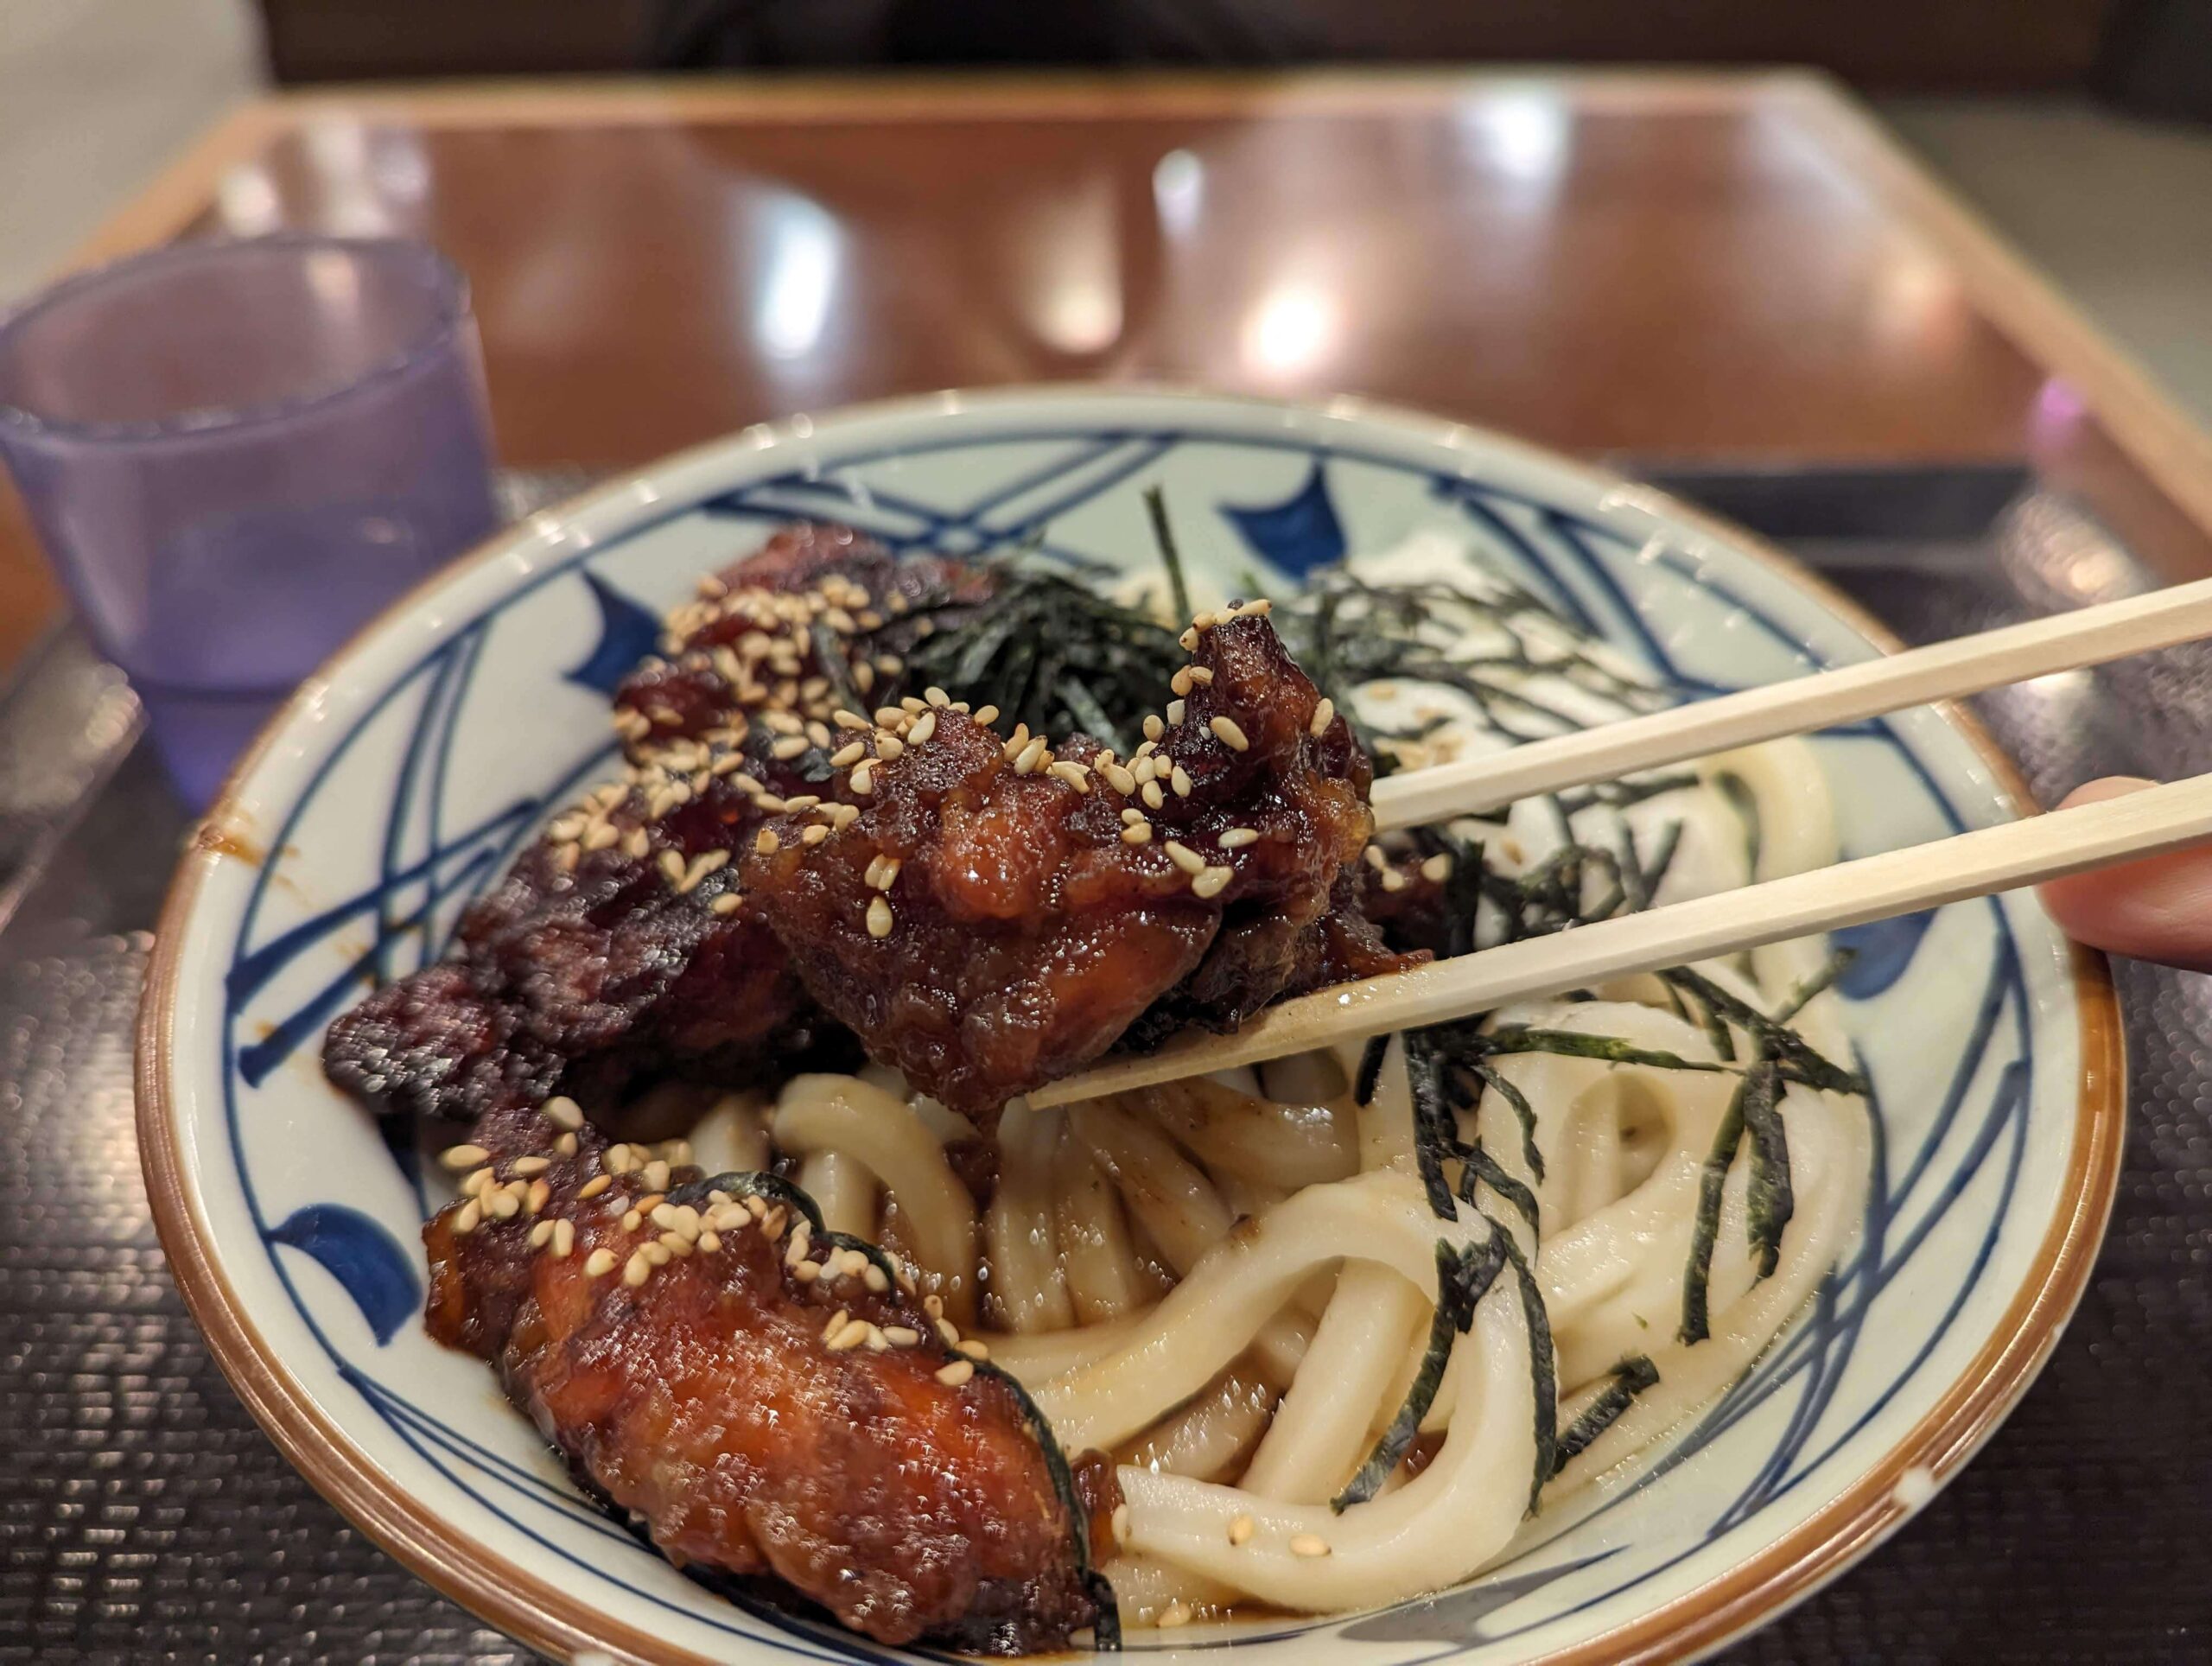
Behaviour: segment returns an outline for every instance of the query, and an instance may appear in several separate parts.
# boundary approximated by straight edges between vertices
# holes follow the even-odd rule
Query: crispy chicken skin
[[[424,1227],[432,1276],[427,1323],[435,1338],[490,1360],[512,1398],[591,1488],[638,1520],[671,1562],[741,1575],[772,1574],[854,1629],[891,1644],[927,1637],[978,1651],[1012,1654],[1057,1648],[1094,1618],[1068,1505],[1011,1383],[958,1352],[935,1314],[858,1252],[823,1241],[787,1198],[709,1191],[695,1167],[663,1175],[636,1147],[607,1147],[587,1127],[563,1156],[553,1123],[520,1109],[495,1118],[487,1137],[520,1158],[487,1155],[467,1196]],[[1113,1501],[1084,1501],[1084,1533]],[[613,1169],[623,1170],[588,1199],[583,1189]]]
[[[1403,965],[1354,914],[1332,915],[1332,903],[1370,835],[1368,760],[1255,609],[1224,617],[1197,633],[1192,662],[1157,732],[1127,764],[1082,735],[1049,747],[1021,732],[1007,741],[956,707],[937,706],[858,740],[866,754],[846,785],[865,808],[845,825],[823,832],[818,812],[770,819],[741,862],[748,907],[766,918],[810,994],[882,1059],[949,1105],[987,1120],[1009,1098],[1096,1059],[1143,1018],[1163,1027],[1194,1022],[1228,1029],[1283,994]]]

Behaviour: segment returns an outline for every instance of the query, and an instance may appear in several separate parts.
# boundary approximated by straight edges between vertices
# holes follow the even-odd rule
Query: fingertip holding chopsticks
[[[2121,861],[2158,855],[2212,838],[2212,775],[2206,775],[1500,946],[1393,975],[1329,987],[1273,1005],[1230,1035],[1185,1034],[1149,1054],[1116,1059],[1035,1091],[1030,1103],[1046,1107],[1251,1064],[1372,1034],[1440,1023],[1632,973],[1648,972],[2034,884]],[[1483,813],[1520,799],[2148,652],[2212,635],[2212,580],[2206,580],[1523,745],[1512,750],[1383,779],[1371,795],[1378,832]]]

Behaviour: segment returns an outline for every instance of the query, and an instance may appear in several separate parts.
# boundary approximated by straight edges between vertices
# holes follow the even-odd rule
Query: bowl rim
[[[136,1128],[151,1215],[173,1276],[214,1358],[255,1419],[296,1471],[369,1538],[419,1578],[513,1638],[559,1658],[585,1649],[685,1666],[721,1666],[615,1617],[490,1549],[380,1479],[376,1466],[289,1370],[254,1325],[213,1252],[212,1231],[185,1180],[173,1087],[182,937],[205,880],[219,861],[245,854],[231,816],[245,785],[303,710],[317,703],[372,639],[416,610],[432,592],[490,565],[515,547],[632,493],[637,482],[773,446],[818,438],[827,428],[1065,399],[1154,398],[1369,423],[1447,448],[1501,451],[1566,474],[1600,493],[1675,521],[1747,556],[1815,600],[1886,654],[1904,644],[1859,605],[1766,540],[1662,492],[1494,429],[1360,397],[1304,402],[1159,383],[1048,383],[938,392],[860,403],[753,425],[632,469],[501,531],[412,587],[358,630],[265,722],[188,838],[159,916],[136,1034]],[[1803,1600],[1874,1549],[1913,1513],[1897,1492],[1908,1471],[1923,1471],[1940,1487],[1991,1437],[2043,1368],[2085,1289],[2116,1198],[2126,1101],[2126,1057],[2118,1002],[2103,956],[2075,944],[2069,957],[2082,1048],[2074,1136],[2059,1206],[1991,1338],[1921,1419],[1868,1471],[1759,1552],[1698,1587],[1585,1641],[1530,1659],[1525,1666],[1586,1666],[1688,1659],[1710,1650]],[[1971,713],[1944,701],[1936,709],[1974,748],[2016,812],[2039,813],[2018,769]]]

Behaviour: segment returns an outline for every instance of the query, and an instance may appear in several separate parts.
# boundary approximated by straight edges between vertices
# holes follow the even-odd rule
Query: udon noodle
[[[830,1228],[885,1243],[1033,1394],[1068,1451],[1103,1447],[1121,1459],[1116,1558],[1106,1567],[1129,1623],[1172,1625],[1249,1603],[1309,1612],[1377,1606],[1464,1580],[1513,1543],[1530,1510],[1624,1462],[1739,1376],[1835,1264],[1856,1230],[1869,1152],[1865,1106],[1838,1078],[1765,1067],[1777,1019],[1811,1056],[1849,1060],[1820,943],[1790,943],[1694,969],[1695,981],[1645,976],[1490,1014],[1471,1033],[1514,1044],[1477,1055],[1464,1104],[1423,1103],[1407,1037],[1055,1110],[1007,1108],[986,1208],[961,1167],[976,1130],[887,1071],[795,1078],[772,1098],[725,1098],[691,1135],[709,1173],[792,1160]],[[1801,743],[1779,742],[1448,830],[1487,876],[1470,925],[1475,948],[1513,932],[1513,887],[1550,874],[1590,909],[1653,906],[1827,863],[1836,849],[1821,773]],[[1435,599],[1417,629],[1455,677],[1367,681],[1355,704],[1377,753],[1404,767],[1609,718],[1663,700],[1624,664],[1517,594],[1474,575],[1433,535],[1351,569],[1361,584],[1427,584],[1445,564],[1465,597]],[[1354,582],[1333,601],[1341,626],[1357,628],[1366,594]],[[1795,1205],[1777,1224],[1772,1159]]]

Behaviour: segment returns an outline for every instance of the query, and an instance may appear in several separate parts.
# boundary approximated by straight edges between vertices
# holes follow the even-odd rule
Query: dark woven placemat
[[[186,820],[139,751],[100,784],[131,729],[128,696],[65,640],[0,707],[0,1662],[517,1663],[528,1657],[383,1557],[291,1472],[231,1396],[168,1282],[147,1215],[131,1129],[130,1037],[151,924]],[[1761,1663],[2198,1661],[2212,1657],[2212,988],[2204,979],[2124,963],[2134,1116],[2115,1222],[2087,1297],[2048,1370],[1991,1446],[1924,1514],[1866,1562],[1727,1656]],[[1680,479],[1687,492],[1771,531],[1911,639],[1929,639],[2124,593],[2145,582],[2128,557],[2064,506],[1997,470],[1905,477],[1800,474]],[[2212,766],[2212,652],[2190,649],[2006,693],[1982,710],[2046,801],[2094,773],[2182,774]]]

